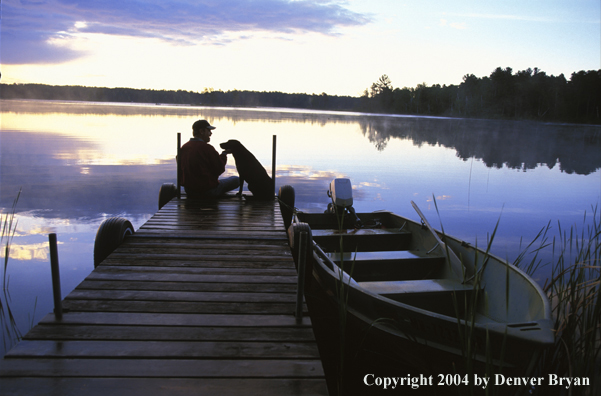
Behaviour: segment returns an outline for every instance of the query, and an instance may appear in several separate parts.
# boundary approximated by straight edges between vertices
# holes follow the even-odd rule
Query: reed
[[[339,359],[337,385],[338,395],[343,395],[344,391],[346,364],[347,339],[346,335],[347,331],[347,314],[348,300],[350,288],[350,283],[354,269],[355,259],[351,260],[351,267],[347,277],[344,276],[345,272],[344,247],[343,235],[345,230],[344,223],[345,212],[336,210],[336,217],[338,224],[338,229],[340,233],[340,255],[339,278],[340,282],[336,283],[336,291],[339,304],[337,305],[338,311],[339,335]],[[347,283],[345,283],[345,278],[347,278]]]
[[[3,216],[0,212],[0,222],[2,225],[2,229],[0,235],[0,245],[4,253],[3,262],[3,271],[2,280],[3,290],[7,290],[8,284],[7,272],[10,253],[10,245],[15,234],[18,221],[16,219],[16,207],[21,193],[20,189],[14,201],[10,212]]]
[[[482,288],[482,277],[487,266],[494,240],[501,220],[500,215],[492,233],[487,236],[486,248],[482,254],[477,248],[474,260],[475,266],[473,275],[468,276],[465,271],[466,266],[463,257],[459,257],[462,264],[463,283],[472,283],[475,292],[461,301],[455,295],[452,300],[455,309],[460,343],[462,352],[463,367],[454,367],[456,374],[465,375],[472,379],[475,374],[490,378],[495,374],[503,374],[504,354],[507,338],[503,337],[503,344],[501,348],[501,354],[498,358],[494,359],[488,331],[486,333],[485,345],[479,346],[476,341],[476,317],[478,301],[482,296],[480,292]],[[487,387],[484,391],[470,380],[464,389],[460,390],[462,394],[477,395],[496,395],[502,392],[497,387]],[[446,238],[443,225],[435,196],[432,197],[440,223],[441,233],[443,242]],[[507,266],[505,298],[507,302],[506,307],[508,311],[509,291],[509,269]],[[485,373],[479,372],[482,366],[478,362],[477,355],[483,351],[486,360],[484,365]],[[448,247],[446,247],[447,260],[450,261]],[[476,248],[479,246],[476,240]]]
[[[592,222],[584,215],[582,231],[573,226],[566,230],[558,223],[556,236],[552,236],[551,222],[541,229],[532,241],[523,248],[513,264],[532,276],[539,269],[550,266],[551,274],[544,284],[543,289],[551,302],[556,336],[554,345],[543,353],[533,374],[547,378],[551,373],[560,377],[579,378],[588,378],[590,382],[589,386],[572,387],[568,389],[545,382],[540,386],[519,391],[532,395],[601,395],[601,217],[597,209],[592,208]],[[463,344],[465,371],[472,372],[475,354],[474,343],[470,326],[465,326],[461,339]],[[494,232],[488,240],[485,256],[488,255],[498,226],[498,221]],[[552,257],[551,262],[546,262],[541,256],[547,249],[551,249]],[[483,270],[478,268],[473,280],[475,285],[480,284],[479,275]],[[495,388],[487,388],[485,394],[495,394],[500,390]],[[472,319],[467,312],[463,319],[469,324]],[[472,394],[481,392],[471,386],[468,392]],[[489,362],[486,369],[489,376],[493,367]],[[494,367],[495,373],[499,373],[502,367]],[[465,301],[467,307],[474,306]],[[490,347],[487,340],[486,351]],[[457,305],[463,302],[455,301]],[[489,361],[491,357],[487,351]]]
[[[545,352],[541,359],[539,369],[542,375],[555,374],[561,377],[586,378],[590,380],[590,386],[576,387],[567,390],[562,387],[543,386],[533,390],[532,394],[549,395],[577,395],[601,395],[601,218],[597,208],[592,208],[592,222],[585,213],[581,232],[575,225],[566,230],[558,223],[558,235],[550,237],[551,228],[550,223],[540,231],[535,240],[523,251],[532,253],[532,260],[526,261],[526,253],[519,256],[515,263],[530,274],[544,264],[537,254],[543,249],[552,248],[551,277],[545,281],[543,288],[551,301],[556,334],[554,346]]]
[[[3,333],[2,342],[3,352],[6,352],[13,344],[21,339],[22,335],[18,328],[16,321],[10,306],[11,296],[10,298],[9,285],[8,266],[10,254],[10,245],[15,234],[18,221],[16,219],[16,207],[21,193],[20,189],[14,201],[10,212],[4,215],[0,212],[0,222],[1,226],[0,239],[0,247],[3,253],[2,293],[0,296],[0,327]]]

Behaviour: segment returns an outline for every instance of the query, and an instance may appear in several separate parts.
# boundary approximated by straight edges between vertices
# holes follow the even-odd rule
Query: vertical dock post
[[[304,232],[300,232],[299,239],[299,247],[298,270],[297,293],[296,310],[295,314],[297,323],[302,322],[303,312],[303,298],[305,278],[306,259],[307,249],[307,231],[302,231]]]
[[[273,134],[272,153],[272,178],[274,190],[274,193],[276,193],[276,156],[277,136]]]
[[[60,278],[58,257],[57,244],[57,237],[55,233],[49,234],[50,255],[52,282],[53,289],[54,307],[55,318],[58,320],[62,320],[62,312],[61,293]]]
[[[177,174],[177,199],[181,198],[181,184],[180,175],[181,171],[180,166],[180,159],[181,137],[181,132],[177,132],[177,148],[176,152]]]

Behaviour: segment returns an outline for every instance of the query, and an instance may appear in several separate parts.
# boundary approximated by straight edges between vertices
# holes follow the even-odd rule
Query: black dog
[[[237,170],[241,180],[241,186],[244,180],[248,185],[248,189],[252,192],[253,196],[258,199],[273,199],[275,195],[273,181],[268,175],[266,171],[253,154],[247,149],[237,140],[230,140],[220,144],[220,147],[231,152],[235,160]]]

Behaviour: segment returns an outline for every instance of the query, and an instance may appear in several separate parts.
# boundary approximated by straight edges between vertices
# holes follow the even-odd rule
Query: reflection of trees
[[[366,136],[370,142],[374,144],[378,151],[383,151],[386,147],[389,140],[391,136],[383,131],[380,126],[372,123],[367,124],[361,123],[361,128],[364,136]]]
[[[601,128],[596,126],[561,125],[511,121],[444,118],[431,118],[407,116],[379,116],[356,113],[330,112],[314,112],[298,110],[239,109],[168,106],[122,106],[79,104],[66,104],[62,107],[52,102],[32,102],[3,101],[3,112],[35,113],[62,112],[66,114],[101,114],[167,116],[207,118],[212,124],[226,120],[234,122],[302,123],[309,127],[335,124],[358,125],[364,136],[380,151],[385,150],[391,138],[410,140],[418,147],[424,144],[439,145],[455,149],[458,157],[464,160],[474,157],[480,159],[489,167],[507,167],[515,169],[532,169],[543,164],[552,169],[556,164],[566,173],[588,174],[601,167]],[[48,143],[42,143],[48,137],[38,136],[34,142],[39,144],[39,154],[34,154],[29,144],[14,152],[2,151],[2,194],[5,194],[7,167],[14,163],[26,161],[28,166],[34,165],[48,150]],[[38,168],[38,174],[57,179],[56,173],[47,171],[53,163]],[[65,139],[60,144],[61,149],[84,142]],[[19,161],[17,151],[24,153],[24,159]],[[3,132],[3,139],[9,135]],[[132,187],[124,186],[124,190]]]
[[[593,126],[556,125],[528,122],[496,121],[483,120],[395,117],[367,117],[360,120],[361,132],[380,150],[384,149],[391,138],[410,140],[418,147],[424,144],[442,146],[455,149],[458,157],[464,160],[474,157],[480,159],[489,167],[499,168],[505,166],[514,169],[533,169],[543,164],[552,169],[556,164],[565,173],[590,174],[601,167],[601,128]]]
[[[2,100],[2,112],[39,114],[58,113],[62,114],[124,116],[175,117],[205,118],[214,124],[222,120],[231,121],[235,124],[239,122],[258,121],[265,123],[281,123],[290,122],[324,126],[327,123],[354,123],[358,117],[357,113],[335,112],[313,112],[309,110],[280,109],[242,108],[228,108],[189,106],[131,104],[71,102],[59,103],[47,101],[36,101]]]

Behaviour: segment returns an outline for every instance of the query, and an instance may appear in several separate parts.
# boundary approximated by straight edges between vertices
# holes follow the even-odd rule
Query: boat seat
[[[403,250],[404,251],[378,251],[368,252],[346,253],[343,256],[344,266],[348,273],[352,267],[352,277],[359,282],[398,281],[428,279],[437,277],[441,271],[445,262],[445,258],[440,256],[429,255],[424,252]],[[327,253],[331,260],[341,266],[341,255],[338,253]]]
[[[365,229],[340,231],[331,229],[312,229],[312,236],[314,241],[321,246],[324,251],[340,251],[342,237],[342,248],[344,252],[364,252],[377,250],[380,251],[392,250],[396,251],[401,250],[408,250],[411,246],[412,233],[401,231],[397,229]]]
[[[368,291],[399,302],[444,315],[455,317],[465,313],[465,308],[473,303],[473,298],[476,291],[473,285],[465,285],[456,280],[444,279],[427,279],[426,280],[394,281],[358,282],[359,286]]]

